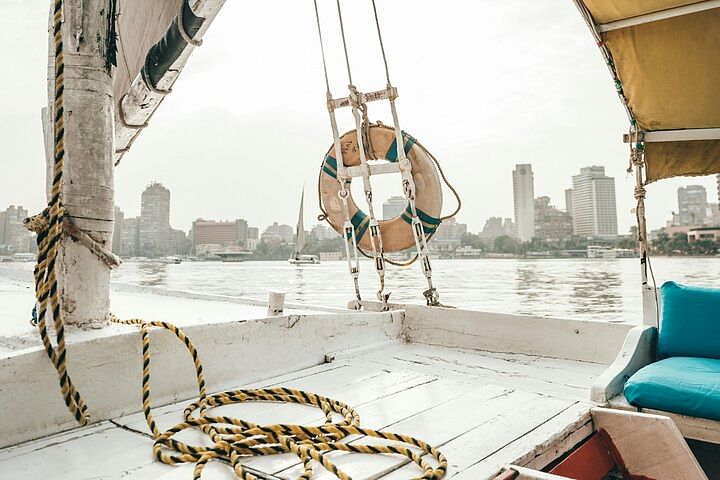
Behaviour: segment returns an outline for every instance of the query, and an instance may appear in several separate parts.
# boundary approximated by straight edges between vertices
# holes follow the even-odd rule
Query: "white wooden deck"
[[[442,449],[450,464],[447,478],[459,480],[476,480],[492,477],[500,467],[510,462],[540,466],[555,457],[555,442],[575,443],[590,432],[588,390],[592,381],[607,365],[518,354],[487,353],[453,348],[400,343],[260,382],[251,386],[282,385],[314,392],[346,402],[358,410],[363,426],[417,436]],[[0,478],[20,478],[32,480],[192,479],[192,465],[172,467],[154,461],[151,454],[151,442],[142,414],[135,414],[0,450]],[[337,454],[336,463],[356,480],[408,480],[419,471],[399,457]],[[296,405],[250,404],[221,407],[223,414],[243,417],[258,423],[320,423],[322,415],[316,410]],[[271,457],[249,459],[246,463],[261,479],[295,479],[300,472],[296,458],[288,454]],[[187,401],[154,410],[159,426],[165,428],[181,420],[180,413]],[[235,479],[228,466],[212,463],[205,470],[203,479]],[[318,466],[314,479],[334,478]],[[192,441],[192,432],[180,438]]]

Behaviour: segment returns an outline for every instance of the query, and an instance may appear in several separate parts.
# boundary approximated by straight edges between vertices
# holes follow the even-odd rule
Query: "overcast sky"
[[[571,187],[571,176],[584,166],[601,164],[616,181],[620,232],[626,232],[633,222],[633,180],[625,174],[628,152],[620,137],[628,125],[605,65],[571,0],[394,1],[377,0],[393,82],[401,92],[398,102],[401,125],[438,157],[464,199],[459,220],[478,232],[489,216],[513,217],[511,173],[516,163],[532,163],[535,174],[535,194],[550,196],[553,203],[564,209],[564,189]],[[294,224],[302,185],[307,189],[306,226],[318,215],[316,188],[319,165],[332,140],[325,105],[325,89],[312,0],[251,2],[229,0],[167,100],[116,171],[116,202],[128,216],[139,215],[141,192],[150,181],[162,181],[171,191],[171,223],[186,231],[194,218],[231,219],[240,217],[261,228],[274,221]],[[39,109],[46,103],[47,0],[1,0],[0,5],[0,185],[0,208],[19,203],[36,212],[44,206],[44,160]],[[382,89],[385,82],[369,1],[345,2],[344,16],[355,85],[363,91]],[[678,185],[705,184],[711,201],[717,200],[714,178],[669,180],[648,189],[650,227],[661,227],[675,208]],[[347,81],[333,0],[319,0],[334,94],[344,97]],[[401,193],[397,176],[376,178],[377,200]],[[387,110],[371,103],[370,119],[392,123]],[[351,125],[350,111],[341,111],[341,125],[346,131]],[[446,212],[455,207],[446,194]]]

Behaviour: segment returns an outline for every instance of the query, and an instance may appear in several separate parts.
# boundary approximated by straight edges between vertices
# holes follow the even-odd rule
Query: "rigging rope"
[[[367,99],[353,84],[345,31],[340,0],[336,0],[336,5],[348,77],[349,101],[355,121],[360,168],[368,211],[372,257],[366,252],[358,248],[349,214],[346,185],[353,176],[348,175],[344,164],[335,115],[336,101],[331,95],[317,0],[314,0],[317,27],[320,40],[326,86],[327,105],[332,127],[338,165],[336,178],[340,184],[339,195],[342,201],[345,215],[344,234],[349,267],[354,281],[357,300],[354,305],[359,309],[361,300],[358,278],[359,273],[358,250],[364,256],[375,260],[375,268],[380,280],[380,289],[377,293],[378,298],[386,309],[389,294],[384,294],[385,264],[408,266],[420,257],[422,264],[422,271],[426,279],[428,287],[423,293],[429,306],[440,306],[438,291],[433,285],[427,238],[415,204],[416,189],[412,173],[412,165],[403,149],[398,149],[398,162],[403,184],[403,192],[408,202],[409,215],[416,248],[416,257],[408,262],[400,263],[386,260],[384,256],[382,235],[379,224],[374,214],[370,170],[367,163],[368,158],[372,160],[377,159],[369,134],[371,124],[368,119]],[[387,59],[375,0],[372,1],[375,23],[384,65],[387,83],[384,97],[389,101],[397,145],[403,144],[403,135],[400,127],[395,102],[398,93],[391,83]],[[319,220],[327,220],[328,216],[319,197],[320,214]],[[443,179],[453,192],[460,203],[457,193],[442,173]],[[355,258],[355,268],[351,265],[350,254],[351,247]],[[434,162],[439,166],[437,160],[433,158]],[[450,217],[455,216],[457,209]],[[318,190],[320,198],[320,184]]]

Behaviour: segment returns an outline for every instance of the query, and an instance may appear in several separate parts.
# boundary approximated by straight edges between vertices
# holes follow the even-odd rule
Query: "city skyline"
[[[559,209],[549,196],[542,195],[535,197],[532,164],[517,164],[511,174],[515,200],[514,206],[525,210],[524,214],[515,213],[516,222],[500,216],[492,216],[486,219],[482,230],[474,230],[452,218],[443,223],[431,242],[435,251],[454,251],[464,244],[460,241],[465,234],[476,232],[479,238],[491,241],[500,236],[513,237],[525,243],[534,239],[555,244],[575,238],[615,238],[626,234],[618,231],[615,194],[615,179],[606,175],[603,166],[582,167],[579,174],[571,176],[573,188],[563,190],[565,209]],[[275,221],[268,225],[252,226],[244,218],[226,219],[196,218],[187,232],[170,227],[170,190],[160,183],[154,181],[149,183],[141,195],[140,216],[129,218],[121,207],[115,206],[116,227],[113,236],[113,252],[125,256],[147,256],[154,257],[177,254],[198,253],[197,247],[202,246],[203,255],[230,248],[253,251],[260,243],[275,244],[293,244],[295,234],[293,226]],[[651,229],[653,236],[664,230],[671,236],[680,232],[689,236],[699,229],[706,229],[720,226],[720,177],[711,191],[718,197],[716,202],[709,202],[706,187],[697,184],[681,186],[677,190],[677,210],[673,209],[664,227]],[[10,205],[5,211],[0,211],[0,249],[6,253],[26,253],[34,250],[33,237],[22,227],[22,220],[30,213],[21,206]],[[403,196],[392,195],[382,205],[383,218],[389,219],[395,216],[404,208],[406,201]],[[305,232],[318,240],[337,238],[338,234],[324,223],[311,225]],[[520,223],[532,226],[532,234],[526,231],[522,239]],[[527,200],[532,200],[532,208],[528,214]]]
[[[603,165],[616,182],[619,231],[626,232],[634,223],[634,178],[625,174],[629,152],[621,137],[629,126],[602,58],[572,3],[541,0],[534,2],[503,2],[485,5],[484,12],[526,29],[475,28],[470,16],[453,16],[422,1],[410,12],[416,22],[443,20],[437,24],[448,43],[503,44],[505,51],[489,51],[484,62],[467,62],[463,52],[443,49],[436,42],[405,29],[388,29],[386,39],[400,96],[398,102],[401,125],[433,152],[463,197],[463,219],[472,231],[479,231],[490,216],[512,217],[512,191],[506,183],[507,173],[517,163],[532,163],[535,169],[535,190],[560,205],[567,179],[583,165]],[[322,158],[332,142],[325,105],[325,92],[314,20],[297,22],[308,14],[305,4],[286,2],[287,16],[277,20],[297,39],[292,45],[282,45],[250,20],[239,5],[227,3],[200,55],[193,57],[174,91],[115,171],[115,201],[131,218],[140,214],[135,202],[149,180],[159,180],[175,193],[171,222],[187,230],[194,219],[205,216],[210,209],[217,218],[233,218],[238,205],[267,204],[266,208],[242,213],[249,223],[258,225],[272,219],[294,225],[301,185],[314,186]],[[0,47],[12,68],[1,72],[8,88],[0,93],[4,107],[0,119],[7,128],[0,132],[0,172],[8,172],[0,188],[0,205],[19,204],[36,214],[46,206],[44,145],[39,110],[46,104],[47,6],[33,1],[0,6],[6,40]],[[654,183],[647,188],[647,212],[650,229],[663,226],[668,212],[676,208],[676,189],[686,183],[699,183],[710,191],[715,179],[678,179]],[[376,89],[385,84],[381,69],[356,51],[363,43],[361,38],[348,47],[357,54],[358,89]],[[407,9],[391,2],[382,7],[387,22],[405,25]],[[286,87],[280,64],[303,73],[294,80],[292,101],[277,93]],[[400,181],[374,183],[378,199],[401,194]],[[225,91],[212,88],[217,78],[242,77],[242,88]],[[232,44],[259,39],[255,55],[237,57]],[[345,92],[344,71],[332,70],[333,91]],[[422,76],[415,75],[417,63],[439,63],[442,68],[430,69]],[[252,5],[259,15],[274,15],[271,3]],[[430,90],[437,97],[430,115],[424,100]],[[307,206],[318,205],[315,189],[307,189]],[[387,112],[372,110],[371,118],[388,122]],[[350,115],[340,118],[342,131],[352,125]],[[483,64],[495,64],[495,75],[485,75]],[[457,102],[457,92],[478,92]],[[268,149],[268,145],[279,141],[288,148]],[[266,72],[259,76],[241,75],[254,70]],[[446,212],[452,209],[452,199],[446,195]],[[410,35],[416,48],[404,48]],[[555,18],[550,30],[542,19]],[[329,45],[328,56],[340,53]],[[435,88],[453,83],[454,89]],[[23,43],[22,52],[12,45]],[[260,158],[264,168],[254,167]]]

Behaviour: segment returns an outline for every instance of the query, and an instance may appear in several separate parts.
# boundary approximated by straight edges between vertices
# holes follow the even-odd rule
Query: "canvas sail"
[[[117,9],[117,22],[118,54],[117,67],[113,82],[113,89],[116,102],[127,92],[131,84],[140,73],[145,63],[149,50],[162,39],[180,12],[185,0],[120,0]]]
[[[304,222],[304,188],[302,193],[301,198],[298,221],[296,229],[297,233],[296,232],[295,253],[295,259],[299,256],[301,251],[304,249],[306,241],[305,239]]]
[[[640,131],[644,133],[647,182],[682,175],[720,174],[720,1],[658,0],[580,0],[575,1],[597,35],[601,46],[609,52],[608,64],[616,76],[619,92],[624,95],[631,118],[635,120]]]
[[[193,49],[200,44],[200,40],[226,0],[116,0],[116,24],[117,53],[115,61],[117,67],[114,73],[113,86],[116,116],[116,159],[120,158],[131,146],[176,81]]]

